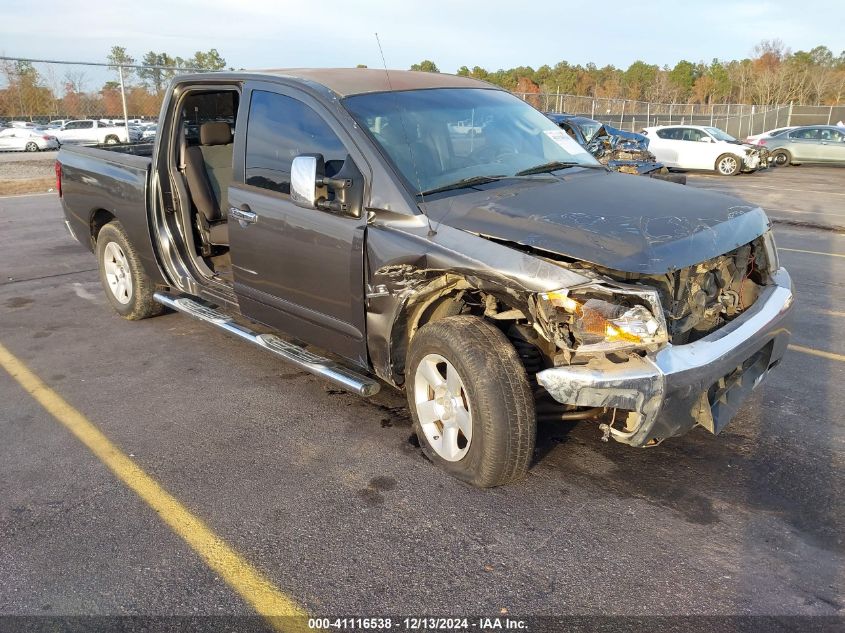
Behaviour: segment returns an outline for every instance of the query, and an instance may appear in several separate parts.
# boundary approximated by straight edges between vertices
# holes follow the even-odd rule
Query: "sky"
[[[454,72],[462,65],[483,67],[489,70],[525,65],[535,67],[559,62],[609,64],[624,68],[637,59],[663,66],[684,59],[695,62],[749,57],[759,40],[778,38],[795,51],[825,44],[838,55],[845,47],[845,3],[841,0],[686,0],[640,2],[605,0],[594,11],[584,2],[557,2],[397,0],[294,2],[286,0],[117,0],[74,4],[63,0],[0,0],[0,54],[7,56],[102,62],[113,44],[124,46],[137,60],[149,49],[189,58],[195,51],[216,48],[232,68],[328,67],[357,65],[383,66],[374,34],[379,33],[388,67],[402,69],[423,59],[432,59],[443,72]]]

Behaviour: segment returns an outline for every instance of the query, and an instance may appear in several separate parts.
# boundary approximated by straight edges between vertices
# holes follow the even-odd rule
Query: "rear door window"
[[[683,128],[666,128],[664,129],[657,130],[657,136],[660,138],[670,140],[682,140]]]

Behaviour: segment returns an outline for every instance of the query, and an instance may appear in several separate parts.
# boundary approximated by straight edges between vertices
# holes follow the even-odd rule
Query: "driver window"
[[[321,153],[325,159],[326,175],[332,176],[342,167],[347,155],[346,148],[328,124],[310,107],[294,98],[271,92],[255,90],[252,94],[247,124],[245,164],[245,184],[286,194],[290,194],[290,171],[293,158],[300,154]]]

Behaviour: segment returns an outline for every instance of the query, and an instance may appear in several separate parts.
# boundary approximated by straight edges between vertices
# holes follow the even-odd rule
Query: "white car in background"
[[[763,132],[759,134],[747,136],[744,140],[748,144],[758,145],[761,139],[768,139],[794,129],[799,126],[785,126]]]
[[[33,152],[51,149],[58,149],[59,144],[56,138],[43,131],[22,127],[13,127],[0,130],[0,151],[24,151]]]
[[[141,138],[142,142],[153,142],[155,139],[157,134],[158,124],[157,122],[148,122],[139,126],[141,131]]]
[[[56,136],[60,143],[91,145],[100,144],[112,144],[132,142],[139,142],[141,133],[131,127],[127,130],[125,126],[116,126],[90,119],[88,120],[72,120],[51,132]]]
[[[768,167],[768,151],[764,148],[743,143],[718,128],[706,126],[687,125],[652,126],[642,130],[649,140],[649,149],[667,168],[714,171],[721,175],[729,176],[744,172],[749,172]]]

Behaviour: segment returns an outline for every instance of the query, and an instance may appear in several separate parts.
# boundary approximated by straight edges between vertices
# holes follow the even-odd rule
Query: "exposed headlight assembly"
[[[769,267],[769,272],[774,273],[779,269],[779,258],[773,232],[770,228],[762,237],[766,257]]]
[[[598,283],[535,295],[538,316],[552,335],[558,347],[574,350],[578,353],[603,352],[631,349],[656,349],[668,341],[667,329],[657,293],[651,290],[615,287]]]

